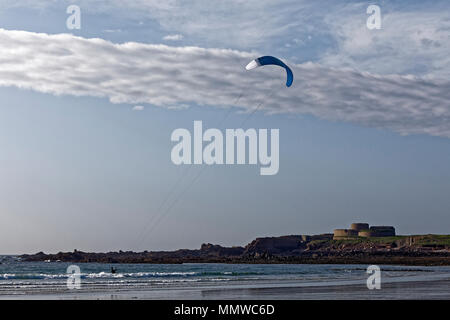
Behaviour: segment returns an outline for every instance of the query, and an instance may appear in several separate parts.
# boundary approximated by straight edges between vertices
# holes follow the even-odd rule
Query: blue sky
[[[366,29],[366,7],[373,2],[354,1],[343,4],[337,1],[229,1],[218,4],[210,1],[177,2],[121,1],[0,1],[0,218],[0,253],[72,250],[154,250],[198,247],[204,242],[242,246],[258,236],[323,233],[356,221],[395,226],[399,234],[448,233],[450,205],[450,117],[448,76],[450,72],[450,22],[447,1],[381,1],[382,30]],[[264,106],[245,123],[245,128],[280,128],[280,172],[274,176],[259,176],[259,166],[176,166],[170,161],[171,133],[175,128],[192,128],[194,120],[202,120],[205,127],[238,128],[260,101]],[[294,86],[282,88],[284,74],[275,68],[246,73],[244,65],[259,54],[278,55],[294,69]],[[81,30],[66,29],[66,7],[73,2],[81,7]],[[137,105],[145,107],[140,112],[132,109]]]

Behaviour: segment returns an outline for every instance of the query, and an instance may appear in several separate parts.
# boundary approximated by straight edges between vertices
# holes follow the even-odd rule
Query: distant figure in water
[[[114,274],[116,273],[116,269],[113,267],[111,267],[111,273]]]

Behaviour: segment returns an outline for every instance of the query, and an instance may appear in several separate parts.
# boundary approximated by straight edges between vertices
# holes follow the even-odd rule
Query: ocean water
[[[315,290],[324,293],[320,298],[336,298],[336,288],[356,287],[366,291],[367,265],[338,265],[238,264],[119,264],[79,263],[75,264],[80,268],[81,289],[69,289],[67,285],[68,274],[66,269],[74,263],[54,262],[23,262],[13,256],[0,256],[0,299],[13,297],[22,298],[45,297],[60,298],[109,298],[113,297],[134,298],[259,298],[302,298],[299,292],[306,293]],[[409,287],[417,287],[418,283],[426,284],[438,281],[444,289],[431,289],[444,291],[440,297],[450,295],[448,284],[450,280],[450,267],[385,266],[381,266],[383,283],[410,283]],[[116,273],[111,273],[111,267],[117,269]]]

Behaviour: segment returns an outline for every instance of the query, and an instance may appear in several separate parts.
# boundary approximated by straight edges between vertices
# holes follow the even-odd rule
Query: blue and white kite
[[[263,56],[251,61],[246,67],[246,70],[250,70],[261,66],[268,65],[276,65],[282,67],[286,70],[287,75],[286,86],[289,87],[292,85],[293,81],[293,74],[291,69],[283,62],[277,58],[272,56]]]

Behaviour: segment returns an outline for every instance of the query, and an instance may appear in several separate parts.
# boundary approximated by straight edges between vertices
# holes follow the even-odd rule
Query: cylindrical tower
[[[367,230],[369,230],[369,224],[367,223],[352,223],[350,229],[358,231]]]

